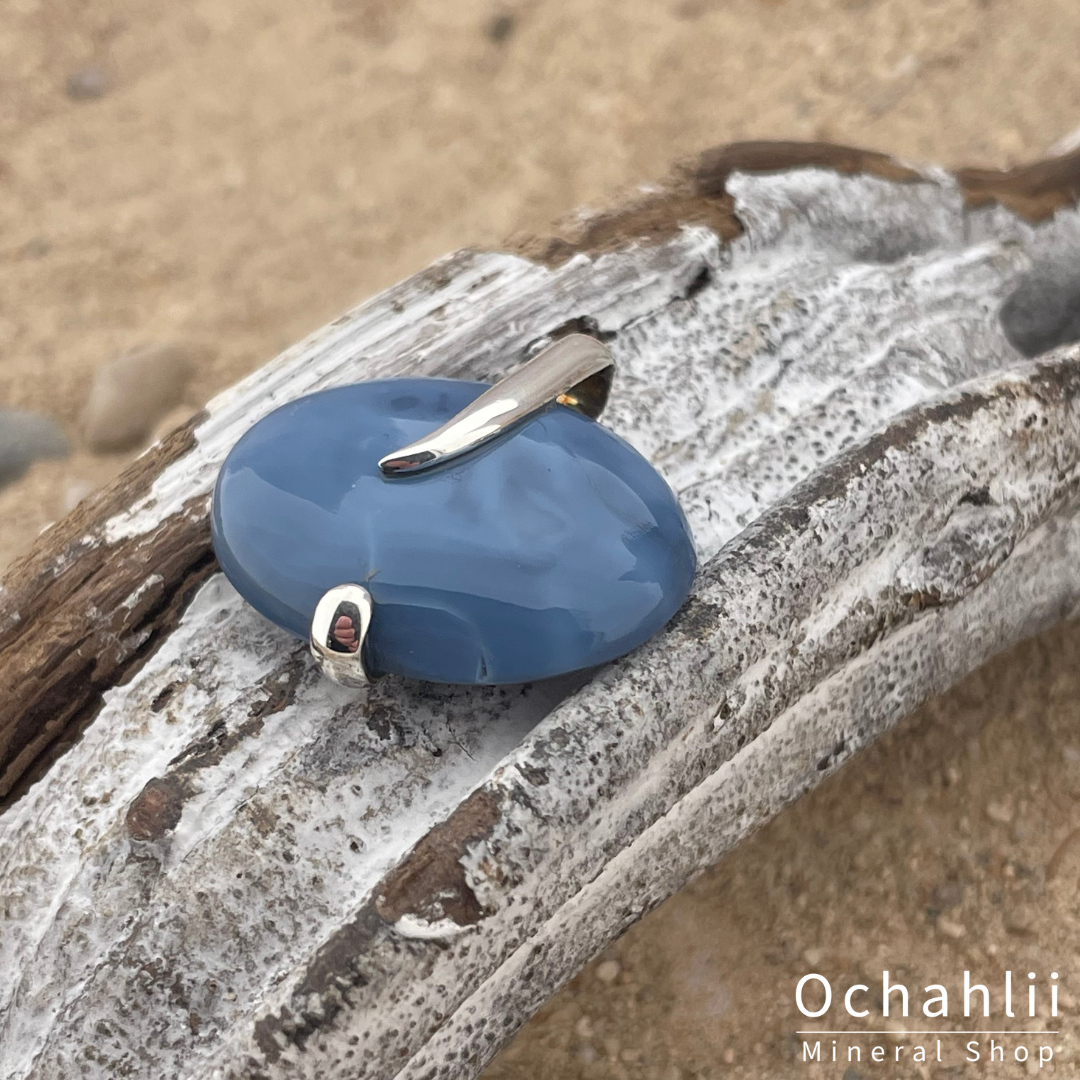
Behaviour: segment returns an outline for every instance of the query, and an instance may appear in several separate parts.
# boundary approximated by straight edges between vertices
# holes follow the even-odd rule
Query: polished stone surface
[[[609,661],[647,640],[669,620],[689,593],[696,558],[686,519],[664,480],[633,448],[599,424],[564,406],[552,406],[485,448],[425,474],[388,479],[377,468],[378,459],[432,431],[487,389],[483,383],[413,378],[365,382],[317,393],[287,404],[254,425],[230,452],[218,478],[212,517],[214,548],[229,580],[257,610],[304,639],[316,604],[325,589],[348,581],[366,586],[375,608],[364,654],[367,670],[451,683],[513,683],[540,679]]]

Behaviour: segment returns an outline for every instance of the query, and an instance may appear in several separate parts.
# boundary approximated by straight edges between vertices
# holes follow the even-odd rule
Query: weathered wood
[[[7,580],[0,601],[0,746],[7,792],[41,764],[52,741],[83,737],[0,817],[0,1076],[471,1076],[535,1007],[614,934],[913,707],[1013,641],[1073,612],[1080,598],[1080,523],[1074,516],[1080,478],[1080,353],[1068,349],[1025,364],[1013,343],[1057,344],[1067,323],[1023,292],[1041,273],[1062,290],[1061,253],[1080,253],[1079,156],[1008,175],[924,173],[875,154],[820,146],[752,144],[716,152],[623,209],[579,219],[556,240],[518,245],[519,254],[460,253],[367,303],[229,391],[77,516],[55,526]],[[436,688],[383,679],[364,698],[317,678],[301,646],[252,613],[213,570],[206,529],[207,495],[225,451],[246,427],[279,403],[320,387],[401,371],[494,378],[567,327],[603,334],[621,365],[606,421],[651,457],[681,495],[704,563],[693,597],[669,629],[639,651],[587,678],[513,689]]]
[[[150,451],[108,488],[83,502],[71,515],[52,527],[6,577],[0,591],[0,685],[8,689],[0,703],[0,800],[9,795],[27,769],[48,764],[50,746],[66,747],[98,711],[103,690],[128,678],[169,632],[192,591],[211,570],[204,486],[193,476],[189,504],[147,531],[108,536],[108,522],[145,496],[150,483],[172,462],[189,461],[200,416]],[[560,236],[539,240],[522,239],[516,250],[554,267],[576,254],[596,255],[642,241],[656,242],[672,238],[688,225],[703,224],[729,242],[743,230],[726,183],[733,172],[756,174],[809,166],[914,184],[920,173],[881,154],[826,144],[744,143],[707,152],[654,190],[613,211],[576,216]],[[1057,160],[1010,171],[961,170],[959,190],[967,202],[981,207],[998,201],[1036,223],[1076,200],[1080,184],[1080,151]],[[382,343],[382,370],[408,370],[412,354],[429,334],[436,349],[441,345],[437,327],[398,328],[399,341]],[[440,264],[421,277],[433,291],[452,280],[452,270]],[[125,606],[121,601],[145,585],[139,605]],[[513,356],[487,368],[490,375],[504,370],[518,358]],[[152,564],[160,582],[151,582],[143,567]],[[458,369],[451,351],[444,370]],[[385,294],[391,306],[400,287]],[[387,361],[386,347],[401,349]],[[440,313],[438,301],[425,310]],[[534,327],[538,335],[552,327]]]

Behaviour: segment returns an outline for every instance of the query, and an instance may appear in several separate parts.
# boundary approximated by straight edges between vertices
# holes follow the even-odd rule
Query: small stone
[[[599,1057],[599,1053],[591,1043],[584,1043],[579,1046],[577,1050],[577,1057],[581,1064],[586,1065],[590,1065],[597,1061]]]
[[[578,1036],[583,1039],[588,1039],[593,1036],[594,1030],[590,1016],[584,1015],[579,1019],[575,1025],[575,1031]]]
[[[497,15],[489,21],[487,28],[487,37],[496,44],[502,44],[511,37],[516,27],[516,17],[511,13],[505,12]]]
[[[728,1047],[723,1051],[722,1058],[724,1063],[730,1065],[735,1063],[736,1055],[734,1048]]]
[[[95,64],[90,64],[76,70],[69,75],[66,84],[66,92],[68,97],[73,100],[92,100],[102,97],[107,90],[110,82],[103,68]]]
[[[1010,830],[1010,837],[1017,845],[1028,845],[1037,837],[1037,831],[1030,821],[1019,818],[1012,823]]]
[[[674,7],[673,12],[676,18],[689,21],[698,19],[704,15],[707,11],[709,6],[706,0],[685,0]]]
[[[52,245],[48,239],[44,237],[38,236],[30,239],[19,249],[19,257],[25,259],[39,259],[44,257],[49,254],[52,249]]]
[[[811,968],[815,968],[820,964],[823,957],[823,949],[812,947],[803,951],[802,958]]]
[[[0,488],[23,475],[34,461],[45,458],[56,458],[66,456],[69,451],[68,441],[61,428],[52,419],[33,412],[0,407]]]
[[[1031,933],[1035,920],[1035,914],[1031,907],[1027,905],[1010,908],[1004,915],[1003,923],[1007,932],[1014,935],[1026,935]]]
[[[1011,822],[1013,817],[1013,808],[1010,803],[1003,801],[999,802],[991,801],[987,803],[986,810],[987,817],[994,822],[1001,824],[1007,824]]]
[[[899,1021],[890,1019],[883,1020],[883,1028],[887,1033],[887,1038],[894,1043],[898,1043],[907,1035],[908,1031],[907,1026],[903,1023]]]
[[[940,932],[946,936],[953,939],[958,939],[962,937],[966,934],[966,928],[961,924],[943,917],[938,919],[937,925]]]
[[[103,365],[95,373],[89,395],[81,415],[81,424],[85,440],[91,450],[102,452],[130,449],[141,444],[150,434],[156,424],[181,402],[193,367],[191,351],[181,346],[167,345],[141,348]]]
[[[930,897],[930,907],[939,912],[949,910],[958,906],[962,903],[964,896],[964,886],[958,882],[948,881],[936,885]]]
[[[620,972],[621,968],[620,964],[614,960],[605,960],[599,964],[596,970],[596,974],[598,979],[606,984],[612,984],[617,978]]]
[[[621,1050],[619,1056],[621,1061],[628,1064],[634,1064],[640,1061],[642,1056],[641,1049],[634,1047],[628,1047]]]
[[[864,1080],[863,1074],[853,1066],[849,1066],[844,1072],[842,1080]]]

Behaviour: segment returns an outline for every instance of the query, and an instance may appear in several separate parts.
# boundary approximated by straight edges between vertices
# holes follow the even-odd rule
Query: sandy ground
[[[1080,123],[1080,8],[1076,0],[527,0],[502,4],[481,0],[205,0],[171,5],[134,0],[0,0],[0,403],[34,409],[60,420],[77,444],[71,459],[42,463],[0,495],[0,567],[85,491],[114,475],[131,455],[95,456],[78,446],[77,416],[96,366],[139,343],[184,342],[204,356],[187,397],[190,409],[340,311],[456,246],[496,246],[510,232],[539,229],[578,204],[601,204],[613,189],[662,176],[673,159],[733,138],[796,137],[853,142],[944,164],[1010,164],[1037,156]],[[1063,1001],[1080,995],[1080,961],[1071,942],[1078,913],[1071,843],[1059,847],[1080,821],[1077,630],[1064,630],[1018,650],[932,705],[635,928],[543,1011],[490,1068],[488,1078],[844,1075],[848,1064],[798,1065],[793,982],[808,970],[825,970],[841,989],[859,972],[872,984],[886,967],[913,988],[937,980],[953,988],[966,967],[1000,992],[1000,971],[1037,972],[1059,971]],[[953,1041],[943,1064],[871,1064],[865,1035],[862,1063],[846,1076],[983,1076]],[[1068,1008],[1053,1075],[1071,1075],[1077,1025]],[[74,99],[66,90],[72,77],[101,96]],[[1024,1074],[1015,1061],[985,1075]]]

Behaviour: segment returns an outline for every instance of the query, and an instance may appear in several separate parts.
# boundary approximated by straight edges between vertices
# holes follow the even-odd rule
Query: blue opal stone
[[[427,435],[488,389],[485,384],[455,380],[414,378],[371,381],[312,394],[281,407],[254,425],[232,449],[219,474],[212,511],[213,544],[222,568],[241,595],[266,617],[306,640],[315,605],[326,589],[349,581],[367,587],[375,608],[363,655],[369,674],[387,673],[444,683],[499,684],[537,680],[610,661],[644,642],[669,620],[688,595],[697,562],[690,531],[676,498],[655,469],[628,444],[593,420],[565,406],[553,405],[476,452],[414,476],[385,478],[376,464],[381,457]]]

